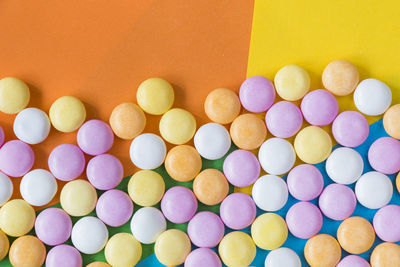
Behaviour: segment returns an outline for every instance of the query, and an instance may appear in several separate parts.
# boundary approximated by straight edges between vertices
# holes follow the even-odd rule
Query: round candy
[[[230,136],[226,128],[219,124],[215,123],[208,123],[201,126],[197,131],[194,138],[194,144],[198,152],[203,158],[211,160],[215,160],[220,158],[224,156],[228,151],[231,145],[231,141]]]
[[[277,92],[279,96],[285,100],[291,101],[295,101],[301,99],[308,91],[310,87],[310,78],[306,70],[299,66],[295,65],[287,65],[282,68],[276,73],[274,81]]]
[[[287,140],[279,138],[270,138],[263,143],[259,149],[258,158],[262,167],[264,171],[270,174],[276,175],[280,175],[288,172],[292,168],[294,164],[296,159],[296,155],[292,145]]]
[[[382,137],[373,142],[369,149],[368,154],[368,159],[371,167],[380,172],[386,174],[392,174],[396,173],[400,171],[400,141],[394,138],[390,137]]]
[[[348,255],[342,259],[336,267],[355,267],[353,266],[362,267],[371,267],[367,261],[361,257],[356,255]]]
[[[191,190],[185,187],[181,186],[174,186],[167,191],[162,199],[161,204],[161,209],[165,217],[170,221],[174,223],[181,223],[188,222],[195,214],[198,206],[197,201],[195,196]]]
[[[340,184],[330,184],[324,189],[319,198],[319,206],[324,215],[329,218],[335,220],[343,220],[351,216],[355,209],[357,202],[356,197],[353,191],[350,187]]]
[[[256,181],[260,174],[260,165],[256,156],[252,153],[246,150],[239,150],[234,151],[228,155],[224,161],[223,166],[223,170],[226,177],[231,184],[237,187],[244,187],[248,186],[252,184]]]
[[[13,192],[13,185],[9,177],[3,173],[1,171],[0,174],[0,207],[6,203],[11,197]]]
[[[106,244],[108,237],[108,232],[107,228],[102,221],[95,217],[89,216],[81,218],[77,221],[73,227],[71,237],[72,242],[74,246],[81,252],[87,254],[94,254],[102,250]]]
[[[242,114],[235,119],[232,123],[230,129],[230,133],[232,140],[236,146],[242,149],[251,150],[256,149],[261,146],[265,139],[267,135],[267,131],[265,123],[258,117],[253,114]]]
[[[226,226],[230,228],[235,230],[239,230],[247,227],[251,225],[254,220],[256,216],[256,208],[255,204],[253,200],[249,195],[242,193],[234,193],[227,196],[221,204],[220,207],[220,215],[222,220]]]
[[[330,137],[328,133],[322,129],[316,126],[308,126],[300,131],[296,136],[294,143],[294,147],[298,157],[306,163],[312,164],[316,164],[321,162],[328,158],[331,152],[332,148],[332,142]]]
[[[239,98],[234,91],[227,89],[223,88],[215,89],[208,94],[204,103],[204,109],[206,114],[210,120],[222,124],[226,124],[230,123],[238,116],[240,112],[241,106]]]
[[[13,199],[8,202],[0,208],[0,228],[6,235],[14,237],[18,237],[24,235],[30,231],[33,227],[35,222],[36,215],[34,210],[26,201],[19,199]]]
[[[400,193],[400,174],[399,172],[396,178],[396,187],[399,193]]]
[[[21,266],[40,267],[44,263],[46,256],[46,249],[42,242],[37,238],[31,235],[26,235],[28,236],[23,236],[16,239],[12,244],[9,251],[9,260],[13,266]]]
[[[281,266],[290,267],[301,267],[301,262],[299,257],[296,253],[296,252],[289,248],[283,247],[276,249],[269,252],[265,260],[265,266],[270,267],[283,267]]]
[[[392,95],[391,90],[386,84],[376,79],[369,78],[364,80],[360,82],[354,92],[353,99],[354,97],[354,102],[358,110],[363,113],[370,116],[375,116],[383,114],[389,107],[391,103],[392,99]]]
[[[216,247],[223,237],[225,228],[223,223],[219,216],[212,212],[207,211],[203,211],[196,214],[190,221],[188,225],[187,232],[189,236],[192,243],[198,247],[202,247],[209,248]]]
[[[361,217],[351,217],[344,220],[340,225],[337,231],[337,236],[339,243],[343,249],[352,254],[360,254],[365,252],[370,249],[374,242],[375,238],[375,234],[374,229],[370,223],[365,219]]]
[[[361,177],[363,170],[364,165],[363,160],[359,153],[355,150],[350,148],[345,147],[341,147],[334,150],[328,158],[326,162],[326,170],[328,175],[334,182],[342,184],[351,184],[357,181]]]
[[[141,170],[132,175],[128,184],[128,192],[132,200],[137,204],[141,206],[152,206],[158,203],[162,199],[165,189],[165,184],[163,178],[157,173],[153,171],[149,170]]]
[[[173,105],[174,99],[174,92],[173,88],[166,80],[159,78],[149,78],[141,83],[138,88],[136,97],[139,105],[145,112],[154,115],[160,115],[166,112]]]
[[[302,114],[299,108],[294,104],[290,102],[286,101],[281,101],[274,104],[268,111],[265,118],[266,124],[268,129],[271,134],[277,137],[282,138],[288,138],[292,136],[298,132],[302,126],[303,118]]]
[[[87,265],[86,267],[110,267],[112,266],[104,262],[98,261],[97,262],[93,262]]]
[[[252,190],[252,194],[255,204],[261,209],[265,211],[275,211],[279,210],[284,207],[287,201],[288,197],[288,191],[287,186],[284,180],[278,176],[272,175],[264,175],[257,180],[253,186]]]
[[[48,204],[52,200],[56,193],[58,188],[56,180],[52,174],[48,171],[43,169],[34,169],[23,176],[20,185],[20,192],[24,200],[28,202],[30,205],[37,206],[42,206]]]
[[[379,172],[371,171],[363,174],[357,182],[355,188],[355,193],[358,201],[364,206],[370,209],[378,209],[388,204],[392,197],[393,192],[393,188],[391,180],[385,175]]]
[[[157,135],[149,133],[145,133],[138,136],[132,141],[130,148],[130,156],[131,160],[138,168],[145,169],[153,169],[157,168],[163,164],[166,154],[166,146],[163,140]]]
[[[0,149],[3,144],[5,139],[5,136],[3,128],[0,126]]]
[[[21,141],[17,140],[13,140],[5,143],[0,149],[0,170],[5,174],[12,177],[20,177],[27,173],[32,167],[34,162],[34,153],[31,147],[27,144]]]
[[[75,145],[71,144],[61,144],[52,150],[49,156],[48,161],[49,168],[53,175],[58,179],[64,181],[70,181],[76,178],[82,174],[85,168],[85,158],[83,153],[80,148]]]
[[[251,112],[257,113],[264,112],[272,105],[274,101],[276,96],[274,87],[271,81],[265,77],[259,76],[254,76],[246,79],[242,84],[240,88],[239,94],[240,100],[244,108]]]
[[[30,94],[28,86],[22,81],[16,78],[11,77],[7,77],[0,80],[0,111],[9,114],[16,114],[27,106],[29,102],[30,98]]]
[[[256,218],[251,227],[251,235],[256,245],[262,249],[271,250],[279,248],[286,241],[288,234],[288,229],[284,219],[278,215],[274,213],[265,213]]]
[[[335,97],[329,92],[325,90],[321,89],[317,89],[308,93],[303,99],[301,103],[301,110],[304,117],[306,121],[312,125],[320,126],[324,126],[330,124],[334,120],[338,113],[339,109],[338,103]]]
[[[26,143],[31,144],[36,144],[40,143],[46,139],[49,134],[50,130],[50,121],[46,113],[39,109],[35,108],[27,108],[18,113],[14,121],[13,128],[14,132],[18,139]]]
[[[159,235],[166,230],[167,225],[164,216],[161,211],[153,207],[144,207],[135,212],[130,223],[131,231],[135,238],[140,242],[144,244],[150,244],[154,243]]]
[[[0,230],[0,261],[4,259],[8,253],[9,247],[9,241],[7,237],[4,233],[4,232]]]
[[[354,111],[344,111],[337,116],[332,125],[332,132],[334,137],[337,142],[343,146],[352,147],[356,147],[362,144],[367,138],[369,134],[369,125],[367,120],[361,113]]]
[[[225,198],[228,194],[229,186],[228,182],[223,173],[218,170],[214,169],[205,169],[196,177],[193,183],[193,189],[194,193],[198,200],[204,204],[209,205],[215,205],[221,203]]]
[[[287,177],[287,183],[288,189],[291,195],[295,198],[302,201],[309,201],[319,196],[323,189],[324,184],[323,177],[320,171],[315,166],[308,164],[302,164],[293,168],[289,173]]]
[[[400,266],[400,247],[399,245],[394,243],[385,242],[376,246],[372,252],[370,260],[371,266],[376,267],[396,266]]]
[[[82,151],[88,154],[93,156],[98,155],[105,153],[112,147],[114,139],[114,135],[109,125],[101,120],[89,120],[82,125],[79,129],[77,135],[77,142]]]
[[[59,245],[54,247],[50,249],[47,255],[46,262],[46,267],[82,267],[82,257],[77,249],[69,245],[63,244],[64,245]]]
[[[118,158],[112,155],[108,154],[103,154],[96,156],[89,161],[87,166],[86,173],[88,179],[91,184],[97,189],[103,190],[107,190],[111,189],[115,187],[122,181],[124,173],[122,165]]]
[[[219,254],[224,264],[228,266],[249,266],[255,257],[256,255],[256,247],[251,237],[247,234],[243,232],[238,231],[234,231],[229,233],[222,239],[218,248]]]
[[[134,238],[134,236],[128,233],[117,233],[109,239],[106,245],[104,252],[107,262],[113,266],[135,266],[139,261],[142,255],[142,247],[140,243]]]
[[[62,132],[72,132],[78,129],[82,124],[85,120],[86,116],[86,112],[84,104],[78,99],[74,97],[70,96],[64,96],[59,98],[51,105],[49,113],[50,120],[53,126],[58,130]]]
[[[387,205],[378,210],[373,219],[373,223],[376,233],[381,240],[388,242],[400,242],[400,230],[398,226],[400,223],[400,205]]]
[[[389,135],[394,138],[399,139],[400,139],[400,123],[398,119],[400,116],[400,104],[398,104],[391,106],[385,113],[383,119],[383,124],[384,128]]]
[[[60,196],[60,202],[61,206],[69,215],[74,216],[84,216],[90,213],[95,208],[97,200],[97,194],[95,188],[88,182],[85,180],[79,179],[77,180],[71,181],[64,185],[61,191]]]
[[[110,116],[109,122],[112,129],[115,135],[123,139],[129,140],[134,138],[138,135],[141,134],[145,127],[146,123],[146,117],[143,111],[136,104],[132,103],[122,103],[115,107],[112,112]]]
[[[47,208],[38,214],[35,224],[35,232],[38,238],[44,243],[48,245],[53,246],[61,244],[68,240],[71,234],[72,228],[72,223],[71,219],[66,212],[61,209],[57,208]]]
[[[211,267],[222,267],[222,265],[221,261],[216,253],[212,250],[208,248],[198,248],[191,252],[186,258],[184,266],[187,267],[200,267],[204,266]]]
[[[308,240],[305,246],[304,250],[304,254],[307,261],[311,266],[318,266],[335,267],[340,260],[341,256],[341,250],[340,246],[335,238],[330,235],[326,234],[320,234],[315,236],[314,236]]]
[[[161,135],[167,142],[178,145],[186,143],[193,137],[196,131],[196,121],[193,115],[189,112],[183,109],[178,108],[174,108],[166,112],[162,117],[159,124],[159,128]]]
[[[171,178],[175,180],[183,182],[188,181],[194,179],[201,169],[202,165],[201,157],[195,148],[191,146],[187,145],[181,145],[173,147],[166,156],[165,161],[165,168]],[[196,141],[196,135],[195,138]]]
[[[113,227],[119,227],[128,222],[132,215],[133,211],[133,204],[128,194],[122,191],[113,189],[105,192],[99,197],[96,207],[96,211],[97,217],[101,220],[106,224]]]
[[[324,87],[332,93],[339,96],[343,96],[351,94],[355,89],[359,81],[359,74],[357,69],[351,62],[344,60],[336,60],[329,63],[325,68],[322,75],[322,80]]]
[[[318,207],[311,203],[307,202],[298,202],[291,207],[288,211],[286,217],[286,221],[289,231],[295,236],[303,239],[307,239],[315,235],[320,231],[322,227],[323,221],[322,215]]]
[[[171,229],[162,233],[157,239],[154,248],[155,254],[158,260],[163,264],[168,266],[172,266],[179,265],[183,263],[190,252],[191,248],[190,240],[186,234],[180,230],[176,229]]]

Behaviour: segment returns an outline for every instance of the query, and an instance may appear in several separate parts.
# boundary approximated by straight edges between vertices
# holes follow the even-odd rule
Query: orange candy
[[[400,266],[400,246],[396,244],[388,242],[384,242],[375,247],[371,255],[370,262],[372,267],[383,267]]]
[[[341,249],[339,244],[335,238],[330,235],[326,234],[318,234],[309,239],[306,244],[304,250],[304,254],[307,261],[311,266],[335,267],[341,258]]]
[[[236,146],[242,149],[251,150],[257,149],[265,140],[267,135],[267,131],[265,122],[254,114],[242,114],[235,119],[231,125],[230,129],[230,133],[232,140]]]
[[[348,61],[344,60],[336,60],[329,63],[324,70],[322,76],[322,81],[325,88],[335,95],[342,96],[348,95],[352,93],[355,89],[359,81],[359,74],[357,68],[353,64]]]
[[[9,241],[7,237],[4,233],[4,232],[0,230],[0,261],[7,255],[9,248]]]
[[[228,194],[229,189],[229,185],[227,180],[223,173],[215,169],[206,169],[201,172],[195,179],[193,185],[193,190],[198,200],[204,204],[209,205],[215,205],[222,202]]]
[[[223,88],[215,89],[209,93],[204,103],[204,107],[206,115],[213,121],[222,124],[226,124],[230,123],[239,115],[241,106],[239,98],[235,92],[231,90]]]
[[[146,118],[144,113],[139,106],[133,103],[123,103],[115,107],[111,114],[109,121],[114,134],[123,139],[133,139],[143,131],[145,127],[146,123]]]
[[[180,145],[172,148],[168,153],[165,160],[165,167],[169,175],[174,179],[182,182],[189,181],[195,178],[201,169],[202,165],[201,157],[195,148],[191,146],[187,145]]]
[[[24,267],[38,267],[42,266],[45,260],[46,256],[46,250],[44,245],[37,237],[28,235],[17,238],[10,247],[9,256],[10,261],[13,266]]]
[[[337,231],[337,236],[339,243],[343,249],[352,254],[359,254],[363,253],[371,248],[375,239],[375,232],[373,227],[370,222],[365,219],[361,217],[351,217],[344,220],[340,225]]]
[[[400,139],[400,104],[396,104],[396,105],[391,106],[385,113],[383,117],[383,124],[384,128],[389,135],[394,138],[399,139]]]

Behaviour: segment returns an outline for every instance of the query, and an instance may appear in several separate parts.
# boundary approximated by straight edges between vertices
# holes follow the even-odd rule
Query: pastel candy
[[[254,76],[246,79],[242,84],[240,88],[239,94],[240,100],[242,104],[245,109],[251,112],[257,113],[264,112],[272,105],[275,99],[275,95],[276,95],[274,87],[271,81],[265,77],[259,76]]]
[[[86,173],[87,177],[89,181],[96,189],[105,190],[109,190],[117,186],[122,180],[124,174],[123,167],[119,159],[114,156],[110,154],[102,154],[97,156],[96,156],[89,161],[87,166]]]
[[[166,230],[167,224],[163,214],[162,215],[161,211],[153,207],[143,207],[136,211],[132,218],[130,225],[131,231],[135,238],[140,242],[144,244],[150,244],[154,243],[159,235]]]
[[[330,137],[328,133],[322,129],[316,126],[309,126],[302,129],[296,136],[294,143],[294,147],[297,155],[300,159],[306,163],[311,164],[316,164],[321,162],[328,158],[331,152],[332,146],[332,142]]]
[[[97,199],[97,193],[94,187],[88,182],[85,180],[80,179],[71,181],[64,185],[61,191],[60,196],[60,202],[61,206],[69,215],[74,216],[84,216],[88,214],[93,211],[96,205]]]
[[[84,121],[86,117],[86,110],[84,104],[78,99],[72,96],[64,96],[59,98],[51,105],[49,113],[50,120],[53,126],[58,130],[62,132],[72,132],[76,130],[81,126]]]
[[[5,139],[5,136],[3,128],[0,126],[0,149],[3,144]]]
[[[48,161],[49,168],[53,175],[58,179],[64,181],[70,181],[76,178],[82,174],[85,168],[85,158],[83,153],[80,148],[75,145],[71,144],[61,144],[52,150],[49,156]]]
[[[93,156],[98,155],[105,153],[112,147],[114,139],[114,135],[109,125],[102,121],[98,120],[89,120],[82,125],[79,129],[77,135],[77,142],[82,151],[88,154]]]
[[[54,197],[57,191],[58,186],[56,180],[52,174],[48,171],[43,169],[34,169],[23,176],[20,185],[20,192],[24,200],[28,202],[30,205],[37,206],[42,206],[48,204]]]
[[[326,162],[326,170],[328,175],[334,182],[342,184],[351,184],[357,181],[361,176],[363,171],[364,165],[363,160],[360,154],[356,150],[349,148],[345,147],[341,147],[335,149],[328,158]]]
[[[302,67],[295,65],[287,65],[280,69],[276,74],[274,80],[275,85],[277,93],[282,99],[290,101],[295,101],[301,99],[308,91],[310,87],[310,78],[307,72]]]
[[[63,243],[68,240],[71,234],[72,228],[72,223],[71,219],[66,212],[61,209],[57,208],[47,208],[38,214],[35,224],[35,232],[38,238],[44,243],[51,246],[59,245]]]
[[[370,260],[371,266],[378,267],[395,266],[399,266],[400,264],[400,246],[397,244],[388,242],[384,242],[376,246],[372,252]]]
[[[102,250],[106,244],[108,237],[108,231],[105,225],[98,218],[90,216],[81,218],[77,221],[73,227],[71,237],[72,242],[74,246],[81,252],[87,254],[94,254]]]
[[[139,261],[142,255],[142,247],[140,243],[136,240],[132,234],[126,233],[117,233],[110,238],[106,245],[104,252],[107,262],[113,266],[135,266]]]
[[[304,255],[308,263],[312,266],[318,266],[335,267],[340,260],[341,256],[341,249],[339,244],[335,238],[330,235],[326,234],[320,234],[310,238],[307,242],[304,249]]]
[[[388,242],[400,242],[400,230],[398,226],[400,222],[400,205],[387,205],[378,210],[374,217],[373,221],[373,225],[376,233],[381,240]]]
[[[256,247],[251,237],[247,234],[243,232],[238,231],[234,231],[229,233],[222,239],[218,248],[219,254],[224,264],[228,266],[249,266],[255,257],[256,255]]]
[[[207,211],[203,211],[196,214],[190,221],[188,225],[187,231],[190,239],[193,244],[199,247],[211,248],[217,246],[223,237],[225,228],[223,223],[219,216],[214,213]]]
[[[369,125],[367,120],[361,113],[354,111],[344,111],[337,116],[332,125],[332,133],[336,141],[343,146],[352,147],[356,147],[362,144],[367,138],[369,134]]]
[[[50,121],[46,113],[39,109],[35,108],[27,108],[18,113],[14,121],[13,128],[14,132],[18,139],[26,143],[31,144],[36,144],[40,143],[45,140],[48,136],[50,131]]]
[[[394,138],[390,137],[382,137],[373,142],[369,149],[368,154],[368,158],[369,162],[374,169],[384,174],[392,174],[396,173],[400,171],[400,141]]]
[[[145,133],[138,136],[132,141],[130,148],[130,157],[133,164],[142,169],[153,169],[157,168],[163,164],[166,154],[166,146],[163,140],[157,135],[149,133]]]
[[[212,267],[221,267],[222,265],[221,261],[216,253],[212,250],[208,248],[200,248],[193,250],[186,258],[184,266],[187,267],[199,267],[203,266]]]
[[[114,108],[110,116],[109,121],[111,127],[115,135],[120,138],[128,140],[132,139],[141,134],[145,127],[146,123],[146,117],[144,113],[140,107],[133,103],[128,102],[120,104]]]
[[[275,136],[281,138],[288,138],[296,134],[300,129],[302,125],[303,121],[303,116],[299,108],[294,104],[290,102],[286,101],[281,101],[276,103],[270,108],[266,114],[265,119],[267,127],[270,133]]]
[[[191,190],[185,187],[181,186],[175,186],[166,191],[161,202],[161,209],[165,217],[170,221],[174,223],[182,223],[187,222],[193,217],[196,212],[198,205],[197,201],[195,196]]]
[[[8,176],[1,172],[0,173],[0,207],[6,203],[11,197],[13,192],[13,184]]]
[[[301,267],[301,262],[299,257],[296,253],[296,252],[289,248],[283,247],[276,249],[269,252],[265,260],[265,266],[270,267],[279,267],[283,266],[288,267]]]
[[[391,89],[384,83],[376,79],[369,78],[364,80],[360,82],[354,92],[353,99],[356,106],[359,111],[366,115],[373,116],[377,116],[383,114],[389,107],[391,105],[392,97]]]
[[[7,255],[9,250],[9,241],[6,235],[3,231],[0,230],[0,261],[4,259]]]
[[[77,249],[69,245],[63,244],[64,245],[59,245],[52,248],[49,251],[46,258],[46,267],[81,267],[82,265],[82,257]]]
[[[338,263],[337,267],[355,267],[353,266],[362,267],[371,267],[369,263],[366,260],[359,256],[355,255],[349,255],[345,257]]]
[[[34,153],[31,147],[27,144],[21,141],[17,140],[13,140],[5,143],[0,149],[0,170],[7,175],[11,177],[20,177],[24,175],[32,168],[34,161]]]
[[[138,88],[136,96],[139,106],[147,113],[154,115],[160,115],[166,112],[173,105],[174,99],[174,92],[173,88],[166,80],[159,78],[149,78],[141,83]]]
[[[392,197],[393,191],[393,186],[391,180],[385,175],[379,172],[371,171],[363,174],[357,182],[355,188],[355,193],[358,201],[362,205],[370,209],[377,209],[382,207],[388,204]]]
[[[324,185],[323,177],[321,173],[315,166],[308,164],[302,164],[293,168],[289,173],[287,177],[287,183],[288,189],[291,195],[295,198],[302,201],[309,201],[319,196],[323,189]]]
[[[289,231],[295,236],[299,238],[306,239],[310,238],[316,234],[320,231],[322,227],[323,221],[322,215],[318,207],[311,203],[307,202],[299,202],[291,206],[286,215],[286,221]]]
[[[193,183],[193,190],[198,200],[204,204],[209,205],[215,205],[222,202],[228,194],[229,190],[229,186],[228,182],[223,173],[218,170],[214,169],[205,169],[199,174],[198,174]]]
[[[7,77],[0,80],[0,111],[9,114],[15,114],[25,108],[28,104],[30,99],[30,95],[29,88],[24,82],[16,78],[11,77]]]
[[[331,219],[336,220],[343,220],[351,216],[355,209],[357,202],[356,197],[353,191],[350,187],[340,184],[330,184],[324,189],[319,198],[319,206],[324,215]]]
[[[240,112],[241,106],[239,98],[234,91],[227,89],[223,88],[215,89],[208,94],[204,103],[204,108],[205,112],[209,119],[215,122],[222,124],[226,124],[230,123],[238,116]]]
[[[252,196],[257,207],[265,211],[275,211],[279,210],[284,207],[287,201],[288,197],[288,191],[287,186],[284,180],[278,176],[272,175],[264,175],[257,180],[253,186],[252,191]]]
[[[232,193],[226,197],[220,206],[220,215],[222,220],[226,226],[230,228],[235,230],[239,230],[247,227],[251,225],[254,220],[256,216],[256,207],[253,199],[249,196],[243,193]]]
[[[343,249],[352,254],[360,254],[365,252],[371,248],[375,240],[375,233],[374,229],[371,224],[364,218],[356,216],[358,217],[351,217],[344,220],[340,225],[337,231],[337,236],[339,243]]]
[[[355,89],[358,83],[359,79],[359,74],[357,69],[351,62],[344,60],[336,60],[329,63],[325,68],[322,75],[322,80],[324,87],[332,93],[339,96],[343,96],[351,94]]]
[[[258,158],[263,169],[266,172],[273,175],[281,175],[288,172],[292,168],[294,164],[296,159],[296,155],[293,147],[290,142],[284,139],[278,138],[270,138],[263,143],[260,148],[258,154]]]
[[[219,124],[215,123],[208,123],[201,126],[197,131],[194,137],[194,144],[199,154],[204,158],[211,160],[215,160],[223,157],[227,153],[231,146],[231,139],[229,134],[225,127]]]
[[[247,150],[243,150],[239,149],[234,151],[227,156],[224,161],[223,166],[223,171],[226,177],[231,184],[237,187],[244,187],[248,186],[252,184],[256,181],[260,174],[260,165],[255,155]]]
[[[16,237],[22,236],[26,234],[33,228],[35,221],[36,217],[34,209],[25,201],[20,199],[13,199],[8,202],[0,208],[0,228],[3,232],[9,236]]]
[[[179,265],[183,263],[190,252],[191,248],[190,240],[186,234],[180,230],[175,229],[171,229],[162,233],[157,239],[154,248],[155,254],[158,260],[163,264],[168,266],[172,266]]]
[[[44,263],[46,256],[46,249],[42,242],[38,238],[31,235],[25,235],[27,236],[22,236],[16,239],[12,244],[9,251],[9,260],[13,266],[23,266],[40,267]]]
[[[201,158],[199,153],[194,147],[187,145],[180,145],[174,147],[170,149],[165,159],[165,168],[169,175],[175,180],[183,182],[191,180],[195,178],[200,171],[202,166]],[[196,141],[196,134],[195,139]]]
[[[260,118],[253,114],[242,114],[235,119],[232,123],[230,129],[230,133],[232,140],[236,146],[238,146],[240,149],[251,150],[255,149],[261,146],[265,139],[267,135],[267,130],[264,122]]]
[[[177,145],[183,144],[188,142],[194,135],[196,131],[196,121],[193,115],[189,112],[183,109],[177,108],[173,108],[165,113],[161,118],[159,125],[160,135],[168,142]]]
[[[251,227],[251,235],[256,245],[262,249],[271,250],[279,248],[286,241],[288,234],[288,230],[284,219],[278,215],[273,213],[265,213],[256,218]]]
[[[329,92],[325,90],[321,89],[317,89],[308,93],[303,99],[301,103],[301,110],[304,117],[306,121],[312,125],[320,126],[324,126],[330,124],[334,120],[338,113],[339,109],[338,103],[335,97]]]
[[[398,104],[391,106],[385,113],[383,118],[383,122],[384,128],[389,135],[394,138],[399,139],[400,139],[400,123],[398,118],[400,117],[400,104]]]
[[[148,206],[152,206],[158,203],[162,199],[165,189],[165,184],[163,178],[157,173],[153,171],[149,170],[141,170],[132,175],[128,184],[128,192],[131,198],[136,204],[147,207]]]
[[[97,217],[101,220],[106,224],[113,227],[118,227],[128,222],[132,215],[133,211],[133,204],[128,194],[124,192],[119,190],[113,189],[114,190],[109,190],[103,193],[99,198],[96,205],[96,211]]]

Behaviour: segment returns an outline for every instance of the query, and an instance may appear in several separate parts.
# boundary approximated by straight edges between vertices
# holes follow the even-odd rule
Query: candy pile
[[[359,82],[358,70],[349,61],[339,60],[330,63],[323,72],[322,79],[325,89],[310,90],[310,77],[304,69],[296,65],[288,65],[278,71],[273,83],[265,77],[257,76],[246,79],[240,87],[239,95],[228,89],[215,89],[205,98],[204,109],[211,122],[197,128],[195,117],[183,108],[173,108],[174,90],[168,82],[159,78],[152,78],[142,82],[137,91],[137,103],[122,103],[113,110],[108,123],[94,119],[85,122],[87,112],[81,101],[71,96],[63,96],[52,104],[48,115],[38,108],[25,108],[29,102],[29,88],[17,78],[0,79],[0,112],[17,115],[14,122],[14,132],[19,140],[4,141],[4,133],[0,126],[0,260],[8,256],[13,266],[40,266],[45,262],[47,267],[82,266],[82,254],[95,254],[103,251],[108,263],[94,262],[86,266],[134,266],[142,258],[142,246],[154,243],[155,256],[163,265],[206,266],[249,266],[256,256],[256,247],[270,251],[264,260],[267,267],[301,267],[300,257],[294,250],[282,246],[290,234],[296,238],[307,239],[304,249],[304,257],[311,266],[341,267],[370,266],[368,262],[358,255],[370,250],[377,236],[384,242],[374,248],[369,262],[373,266],[400,266],[400,207],[389,203],[395,193],[390,176],[400,172],[400,103],[390,107],[392,100],[391,90],[384,82],[370,78]],[[53,149],[48,159],[49,170],[33,169],[34,154],[30,146],[38,144],[47,138],[51,125],[60,132],[77,132],[76,144],[61,144]],[[115,188],[123,183],[123,166],[117,157],[107,153],[113,145],[114,136],[131,141],[129,154],[133,164],[141,169],[131,176],[128,183],[120,190]],[[374,117],[384,114],[383,124],[388,135],[373,142],[368,151],[368,162],[354,149],[365,142],[369,134],[369,124],[363,114]],[[162,115],[159,125],[160,136],[153,133],[142,133],[146,124],[146,114]],[[340,111],[336,96],[348,95],[354,92],[354,105],[359,111]],[[33,206],[45,206],[53,199],[59,188],[56,179],[66,182],[60,191],[60,207],[50,207],[39,211],[37,218]],[[367,209],[378,209],[372,223],[363,217],[352,216],[358,202]],[[336,235],[319,234],[326,218],[341,222]],[[23,199],[9,200],[13,192],[13,185],[9,177],[22,177],[19,189]],[[325,186],[321,171],[313,165],[324,162],[326,173],[334,183]],[[288,209],[285,218],[277,214],[286,204],[290,195],[298,201]],[[205,168],[205,163],[223,159],[222,169]],[[131,233],[110,231],[125,224],[130,224]],[[169,177],[162,177],[155,169],[165,167]],[[171,226],[187,223],[186,233]],[[166,178],[175,180],[177,185],[167,188]],[[364,172],[366,163],[376,171]],[[338,146],[334,151],[330,130]],[[176,146],[168,151],[165,141]],[[342,259],[342,249],[350,254]],[[10,248],[8,236],[15,239]],[[76,179],[85,172],[87,179]],[[250,227],[250,235],[241,230]],[[91,156],[86,165],[85,154]],[[400,179],[398,174],[397,185],[400,190]],[[34,228],[34,235],[26,235]],[[193,139],[194,146],[186,144]],[[354,192],[350,185],[356,183]],[[248,111],[241,114],[241,107]]]

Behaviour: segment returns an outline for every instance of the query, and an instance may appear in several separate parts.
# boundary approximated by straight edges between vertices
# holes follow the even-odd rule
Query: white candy
[[[230,135],[224,126],[216,123],[207,123],[199,128],[194,137],[194,144],[196,149],[203,158],[211,160],[215,160],[223,157],[228,151],[231,145]]]
[[[354,92],[354,102],[359,111],[367,115],[374,116],[380,115],[384,113],[388,109],[390,105],[392,100],[392,96],[391,89],[384,83],[380,81],[375,79],[370,78],[362,81],[357,87]]]
[[[362,175],[357,182],[355,188],[355,193],[358,200],[362,205],[370,209],[378,209],[384,206],[389,203],[392,197],[393,192],[393,188],[391,180],[385,175],[381,173],[375,171],[371,171]]]
[[[292,168],[294,164],[296,159],[296,155],[292,145],[287,140],[279,138],[270,138],[264,142],[261,146],[259,150],[258,157],[261,165],[265,172],[275,175],[279,175],[283,174],[287,172]]]
[[[75,223],[72,230],[71,239],[74,246],[81,252],[87,254],[94,254],[102,250],[106,244],[108,237],[108,231],[106,227],[102,221],[95,217],[88,216],[82,218]]]
[[[145,133],[138,136],[132,141],[130,148],[130,157],[133,164],[142,169],[153,169],[157,168],[163,164],[166,154],[166,147],[165,143],[162,138],[157,135],[149,133]]]
[[[328,158],[326,162],[326,170],[329,177],[335,182],[341,184],[351,184],[355,182],[359,179],[362,174],[364,165],[363,160],[359,153],[355,150],[347,147],[341,147],[334,150]]]
[[[15,135],[22,141],[29,144],[36,144],[40,143],[46,139],[49,134],[50,130],[50,122],[48,117],[46,113],[39,109],[35,108],[27,108],[18,113],[15,119],[13,127]]]
[[[13,192],[13,185],[9,177],[3,173],[1,171],[0,173],[0,206],[1,206],[7,202],[11,197]]]
[[[291,249],[284,247],[282,247],[271,251],[267,256],[265,260],[265,267],[301,267],[301,262],[299,257],[296,252]]]
[[[166,230],[166,221],[161,211],[153,207],[143,207],[136,212],[132,218],[131,223],[131,231],[132,233],[138,241],[144,244],[150,244],[154,243],[159,235]]]
[[[43,169],[36,169],[31,171],[24,175],[21,181],[20,186],[20,191],[22,196],[25,201],[34,206],[42,206],[48,204],[52,200],[55,195],[57,191],[57,184],[56,180],[52,174],[48,171]]]
[[[276,211],[284,207],[288,199],[288,191],[287,186],[284,180],[278,176],[272,175],[264,175],[257,180],[253,186],[252,192],[252,196],[255,203],[259,208],[265,211]]]

